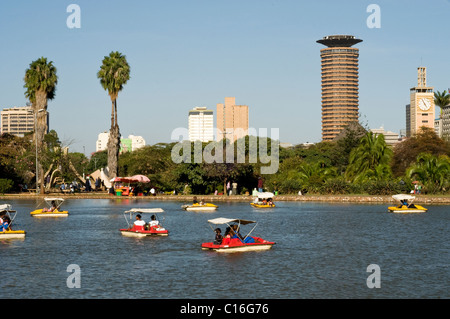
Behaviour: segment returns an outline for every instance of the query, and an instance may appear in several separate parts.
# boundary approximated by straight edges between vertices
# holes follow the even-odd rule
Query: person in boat
[[[193,204],[198,204],[197,198],[195,195],[193,198]]]
[[[205,205],[205,203],[204,199],[201,199],[200,203],[198,204],[201,205]]]
[[[9,217],[6,214],[2,219],[2,223],[0,225],[0,231],[4,232],[8,230],[9,228],[10,230],[10,225],[11,221]]]
[[[255,242],[254,238],[249,236],[245,238],[243,237],[242,236],[239,231],[239,227],[237,224],[233,224],[231,230],[231,235],[232,233],[231,239],[236,238],[237,238],[243,243],[255,243]]]
[[[134,223],[135,226],[145,226],[145,224],[146,224],[144,220],[142,220],[142,216],[139,214],[137,214],[136,217],[136,219]]]
[[[234,225],[231,225],[231,236],[232,240],[234,238],[240,238],[238,239],[243,240],[243,238],[239,231],[239,226],[236,224],[232,224]]]
[[[56,210],[56,205],[55,201],[52,201],[51,203],[51,207],[49,208],[45,208],[44,207],[43,212],[52,212]]]
[[[267,203],[269,206],[274,206],[274,204],[272,198],[270,198]]]
[[[156,220],[156,216],[154,215],[153,215],[152,214],[151,219],[149,223],[149,228],[155,227],[153,228],[159,228],[159,222],[160,221]]]
[[[222,240],[221,244],[224,245],[228,245],[230,243],[231,237],[231,228],[229,227],[227,227],[225,233],[225,234]]]
[[[220,228],[216,228],[215,230],[216,234],[215,237],[214,244],[219,245],[221,245],[223,240],[223,236],[221,234],[221,230]]]

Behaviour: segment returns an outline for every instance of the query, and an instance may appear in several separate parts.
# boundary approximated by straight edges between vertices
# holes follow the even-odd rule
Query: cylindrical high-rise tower
[[[359,49],[350,47],[362,41],[350,35],[332,35],[316,41],[328,47],[321,50],[322,100],[322,140],[327,141],[334,139],[342,130],[346,126],[351,122],[358,121],[359,112],[358,105],[358,65]]]

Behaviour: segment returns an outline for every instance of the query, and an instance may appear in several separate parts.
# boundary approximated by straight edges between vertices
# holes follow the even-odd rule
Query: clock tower
[[[418,67],[418,81],[417,86],[410,89],[410,104],[406,106],[406,125],[407,137],[415,136],[422,126],[428,127],[434,130],[435,109],[433,87],[428,87],[426,81],[426,67]]]

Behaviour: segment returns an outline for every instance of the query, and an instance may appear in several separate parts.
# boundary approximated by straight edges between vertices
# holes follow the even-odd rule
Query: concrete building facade
[[[34,132],[35,128],[35,115],[33,110],[31,106],[26,106],[22,107],[17,107],[7,108],[3,109],[0,113],[0,134],[7,133],[21,137],[30,132]],[[49,119],[49,112],[47,112],[47,128],[46,135],[49,131],[48,129]]]
[[[214,140],[214,118],[213,111],[209,110],[205,107],[195,107],[194,109],[189,111],[188,119],[189,131],[189,140],[192,142],[196,141],[207,142]]]
[[[443,138],[448,141],[450,141],[450,105],[447,106],[442,108],[442,115],[441,119],[442,123],[442,138]]]
[[[387,145],[393,146],[399,142],[400,141],[400,137],[399,134],[396,133],[391,131],[387,131],[382,127],[378,128],[380,129],[370,129],[370,131],[377,135],[381,134],[384,135],[384,138]]]
[[[328,47],[320,50],[321,60],[321,77],[322,99],[322,140],[327,141],[333,140],[350,122],[358,122],[359,112],[359,49],[351,47],[354,45],[363,41],[350,35],[332,35],[316,41]]]
[[[217,104],[217,134],[216,138],[218,142],[219,141],[225,138],[233,142],[239,139],[248,135],[249,125],[249,109],[247,105],[236,105],[235,101],[235,97],[225,97],[225,103],[221,103]]]
[[[120,152],[127,152],[136,150],[145,146],[147,144],[142,136],[139,136],[129,135],[128,138],[121,138],[121,143]],[[109,132],[103,132],[98,135],[98,138],[96,144],[96,152],[103,151],[107,149],[107,145],[109,138]]]

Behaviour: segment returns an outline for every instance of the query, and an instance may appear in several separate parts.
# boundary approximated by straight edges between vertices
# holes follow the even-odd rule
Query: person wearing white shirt
[[[135,220],[134,225],[139,226],[145,226],[145,224],[146,224],[144,220],[141,219],[141,215],[139,214],[137,214],[136,217],[136,222]]]
[[[159,226],[159,222],[160,221],[156,220],[156,216],[154,215],[151,216],[151,222],[150,220],[149,225],[150,227],[154,227],[158,228]]]

